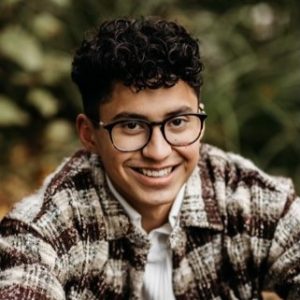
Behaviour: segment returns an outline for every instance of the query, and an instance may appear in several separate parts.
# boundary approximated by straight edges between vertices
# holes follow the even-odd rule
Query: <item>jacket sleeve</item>
[[[294,192],[288,193],[286,204],[275,230],[268,257],[269,272],[265,282],[267,288],[275,291],[284,299],[300,299],[300,197],[295,196]]]
[[[0,300],[24,299],[39,300],[47,299],[56,300],[61,300],[65,299],[65,293],[61,281],[62,271],[61,261],[53,247],[43,235],[39,227],[34,223],[29,214],[27,214],[27,219],[20,218],[21,214],[22,209],[28,209],[25,205],[30,203],[25,201],[21,207],[4,218],[0,224]]]

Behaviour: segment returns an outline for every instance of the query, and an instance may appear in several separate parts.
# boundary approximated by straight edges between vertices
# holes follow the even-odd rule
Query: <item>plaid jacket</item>
[[[286,179],[267,176],[250,162],[236,155],[227,153],[208,145],[202,145],[199,164],[187,182],[183,204],[177,224],[169,238],[173,263],[173,286],[176,299],[203,299],[207,300],[242,299],[261,299],[260,293],[262,289],[269,288],[274,290],[286,299],[300,299],[300,199],[296,197],[291,182]],[[84,151],[80,151],[67,160],[46,181],[41,190],[19,203],[11,213],[2,220],[0,230],[0,300],[25,299],[81,300],[112,299],[140,299],[144,271],[149,245],[147,237],[132,225],[118,202],[109,191],[101,165],[97,157]]]

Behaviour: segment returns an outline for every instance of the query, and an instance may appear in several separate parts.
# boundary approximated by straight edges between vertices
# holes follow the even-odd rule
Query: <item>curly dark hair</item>
[[[202,83],[201,74],[203,67],[200,57],[198,41],[190,36],[186,29],[177,23],[156,18],[127,19],[123,18],[102,23],[91,36],[84,39],[75,54],[72,66],[72,79],[77,85],[81,93],[84,111],[91,119],[98,120],[98,111],[100,103],[108,100],[112,92],[114,83],[119,82],[132,87],[137,91],[147,88],[154,89],[162,87],[172,87],[180,78],[192,87],[199,98],[200,88]]]

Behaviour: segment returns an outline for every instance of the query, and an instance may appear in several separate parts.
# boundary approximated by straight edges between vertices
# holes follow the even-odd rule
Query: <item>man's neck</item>
[[[158,228],[169,222],[172,228],[174,226],[183,200],[184,194],[185,185],[182,187],[177,196],[172,202],[162,205],[149,205],[141,204],[143,205],[138,205],[127,200],[123,198],[115,188],[107,175],[106,176],[109,188],[113,194],[123,207],[131,220],[135,223],[134,219],[135,220],[140,220],[140,226],[148,233],[154,229]]]
[[[168,222],[168,218],[173,202],[172,203],[164,205],[165,206],[155,207],[143,207],[142,209],[143,211],[137,208],[134,208],[141,214],[142,218],[141,224],[143,229],[148,233],[154,229],[161,227],[163,225]]]

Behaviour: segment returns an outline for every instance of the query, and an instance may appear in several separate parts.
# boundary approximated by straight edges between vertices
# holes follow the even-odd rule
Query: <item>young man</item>
[[[77,152],[48,177],[43,186],[36,194],[22,201],[1,223],[0,240],[0,299],[77,299],[216,299],[260,299],[262,289],[272,288],[285,299],[300,299],[300,203],[289,180],[268,176],[244,158],[201,143],[206,115],[200,97],[201,74],[202,68],[197,41],[190,36],[183,27],[172,22],[153,19],[118,19],[102,24],[92,37],[83,41],[74,58],[72,76],[82,95],[84,113],[77,117],[78,132],[85,149]]]

